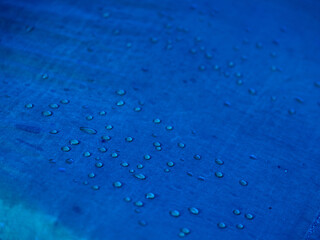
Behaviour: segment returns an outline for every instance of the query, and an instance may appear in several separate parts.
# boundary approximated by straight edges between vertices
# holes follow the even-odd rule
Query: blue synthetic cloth
[[[187,1],[115,0],[108,1],[62,0],[48,1],[0,0],[0,188],[0,200],[8,203],[10,207],[22,204],[38,213],[53,216],[57,229],[61,226],[73,233],[59,239],[144,240],[173,239],[274,240],[319,239],[320,181],[320,1],[302,0]],[[0,240],[43,239],[38,227],[32,223],[18,233],[6,234],[15,223],[8,215],[10,208],[0,215]]]

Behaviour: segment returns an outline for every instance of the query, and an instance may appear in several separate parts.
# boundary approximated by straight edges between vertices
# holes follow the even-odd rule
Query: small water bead
[[[48,74],[44,73],[43,75],[42,73],[42,79],[48,79],[49,75],[48,77]]]
[[[170,210],[170,215],[174,217],[179,217],[180,216],[180,212],[177,210],[172,210],[171,212]]]
[[[218,171],[219,172],[215,172],[215,176],[218,178],[223,178],[224,174],[223,173]]]
[[[154,194],[150,192],[150,193],[145,194],[145,198],[148,199],[154,199],[155,198],[155,194]]]
[[[223,229],[225,229],[227,226],[225,223],[221,222],[217,224],[218,228]]]
[[[155,142],[154,141],[153,146],[158,147],[162,146],[161,145],[161,143],[159,142]]]
[[[142,169],[144,166],[142,164],[138,164],[137,167],[138,169]]]
[[[147,225],[147,222],[143,220],[140,220],[138,221],[139,225],[143,226],[143,227]]]
[[[125,102],[121,100],[116,103],[117,106],[121,106],[125,105]]]
[[[129,202],[131,202],[131,198],[130,197],[126,197],[125,196],[124,201]]]
[[[30,109],[34,107],[35,106],[31,103],[29,103],[25,105],[25,108]]]
[[[83,181],[83,185],[88,185],[90,183],[87,181]]]
[[[124,89],[120,89],[116,91],[116,93],[117,95],[122,96],[126,94],[126,91]]]
[[[81,142],[79,140],[73,139],[68,142],[72,145],[77,145]]]
[[[290,115],[294,115],[296,112],[296,110],[292,108],[288,110],[288,112]]]
[[[238,215],[242,214],[241,213],[241,211],[237,209],[234,209],[233,212],[233,214]]]
[[[256,155],[253,154],[249,156],[250,158],[251,159],[256,160],[257,159]]]
[[[218,158],[216,158],[215,161],[216,164],[219,165],[223,165],[224,163],[224,161]]]
[[[162,121],[158,118],[157,118],[152,121],[156,124],[160,124],[161,122]]]
[[[69,158],[70,159],[66,159],[65,161],[67,164],[71,164],[75,161],[73,159]]]
[[[94,165],[98,168],[102,168],[103,167],[103,163],[99,162],[98,162]]]
[[[102,141],[110,141],[111,139],[111,137],[106,135],[105,136],[101,136]]]
[[[242,179],[242,180],[239,181],[240,185],[245,186],[249,185],[248,184],[248,182],[247,181]]]
[[[207,68],[203,65],[201,65],[198,67],[199,71],[205,71],[206,69]]]
[[[86,127],[80,127],[80,130],[85,133],[93,135],[97,133],[97,131],[95,129]]]
[[[254,95],[256,95],[256,90],[252,88],[249,88],[248,90],[249,94]]]
[[[185,227],[183,228],[181,228],[180,231],[185,234],[189,234],[191,232],[190,229],[189,229]]]
[[[140,207],[141,207],[145,204],[141,201],[136,201],[135,204],[135,206]]]
[[[99,114],[101,116],[105,116],[106,114],[106,112],[104,111],[100,111]]]
[[[52,130],[51,129],[50,134],[56,134],[60,131],[56,130]]]
[[[253,215],[249,213],[247,213],[246,215],[245,213],[245,218],[249,220],[250,220],[254,219],[254,215]]]
[[[178,143],[178,145],[177,143],[178,147],[183,148],[185,147],[185,144],[183,143]]]
[[[134,173],[136,171],[134,169],[130,169],[129,171],[130,173]]]
[[[304,100],[300,97],[295,97],[294,99],[299,103],[304,103]]]
[[[57,104],[50,104],[49,107],[53,109],[55,109],[59,108],[59,105]]]
[[[128,167],[130,165],[126,162],[122,162],[120,165],[124,167]]]
[[[194,159],[199,160],[201,159],[201,156],[197,154],[195,156],[194,154]]]
[[[243,80],[239,79],[239,81],[238,79],[236,83],[238,83],[236,84],[240,86],[243,85]]]
[[[112,125],[109,125],[105,126],[106,131],[107,130],[109,130],[113,129],[113,126]]]
[[[127,142],[131,142],[135,139],[131,137],[126,137],[125,141],[126,140]]]
[[[241,229],[240,230],[244,229],[244,225],[242,224],[238,224],[236,225],[237,229]]]
[[[193,207],[192,207],[188,209],[190,213],[195,214],[193,215],[198,215],[199,214],[199,210],[197,208]]]
[[[44,111],[43,110],[42,115],[46,117],[51,116],[54,114],[50,111]]]
[[[97,149],[102,153],[108,152],[106,151],[108,150],[104,147],[99,148]]]
[[[135,112],[139,112],[143,109],[140,107],[135,107],[134,110]]]
[[[120,188],[124,185],[119,181],[117,181],[113,183],[113,186],[116,188]]]
[[[97,185],[93,185],[91,188],[94,190],[99,190],[100,188],[101,187]]]
[[[88,174],[89,179],[90,178],[94,178],[96,175],[92,172]]]
[[[146,160],[150,160],[151,159],[151,155],[147,154],[145,155],[144,156],[145,161]]]
[[[112,159],[113,158],[117,158],[118,157],[118,153],[114,152],[111,154]]]
[[[89,121],[93,119],[94,117],[90,115],[88,115],[87,117],[86,115],[86,120],[90,120]]]
[[[233,68],[235,65],[235,63],[231,61],[228,63],[228,67]]]
[[[165,170],[164,168],[164,172],[168,173],[169,171],[170,173],[170,169],[166,168]]]
[[[137,179],[144,180],[146,179],[146,176],[145,175],[140,173],[141,174],[136,174],[134,175]]]
[[[88,152],[84,152],[83,155],[85,157],[90,157],[91,155],[91,153],[87,151]]]
[[[66,99],[64,99],[59,102],[63,104],[68,104],[70,101]]]
[[[65,146],[60,149],[64,152],[68,152],[72,149],[70,147],[66,146]]]
[[[156,147],[157,152],[158,151],[161,151],[162,149],[162,147]]]
[[[169,126],[171,125],[167,126],[166,125],[166,130],[170,131],[173,130],[173,126]]]
[[[205,178],[201,176],[198,176],[198,180],[203,181],[205,181]]]
[[[170,167],[172,167],[176,164],[174,162],[170,161],[171,162],[167,162],[167,165]]]
[[[152,43],[157,43],[158,42],[158,38],[154,37],[151,37],[150,40]]]
[[[183,236],[184,238],[186,234],[182,232],[179,232],[178,236],[182,238]]]

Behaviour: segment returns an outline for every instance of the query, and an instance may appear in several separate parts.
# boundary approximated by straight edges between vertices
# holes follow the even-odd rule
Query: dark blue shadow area
[[[10,1],[0,0],[0,240],[67,240],[71,239],[100,240],[156,240],[160,239],[225,240],[277,240],[320,239],[320,173],[320,2],[312,0],[290,0],[160,1],[98,0]]]

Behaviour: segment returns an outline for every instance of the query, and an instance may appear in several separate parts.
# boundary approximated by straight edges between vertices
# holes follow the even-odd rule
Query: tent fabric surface
[[[0,240],[82,239],[91,240],[147,240],[170,239],[277,240],[320,239],[319,209],[320,205],[320,2],[310,0],[274,0],[176,1],[130,0],[88,1],[55,0],[51,1],[25,0],[0,0],[0,193]]]

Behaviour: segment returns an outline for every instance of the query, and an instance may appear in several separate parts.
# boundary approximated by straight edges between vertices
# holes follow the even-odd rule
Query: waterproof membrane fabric
[[[282,240],[319,239],[320,176],[320,1],[306,0],[180,1],[128,0],[90,1],[55,0],[51,1],[23,0],[0,0],[0,240],[173,240],[177,239],[202,240]]]

